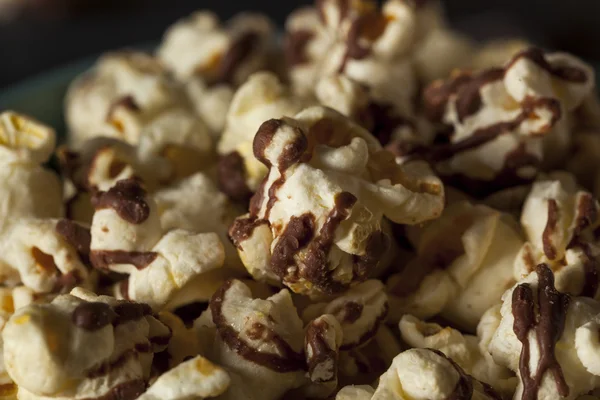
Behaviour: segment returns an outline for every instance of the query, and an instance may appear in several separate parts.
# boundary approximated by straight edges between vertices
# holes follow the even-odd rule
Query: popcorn
[[[599,302],[581,297],[572,296],[556,291],[553,274],[546,264],[539,264],[536,270],[504,294],[501,308],[496,318],[498,326],[489,344],[489,351],[498,364],[506,366],[517,373],[519,384],[514,398],[556,398],[558,393],[562,398],[573,399],[598,387],[600,383],[595,367],[597,353],[594,349],[597,334],[596,330],[592,339],[587,330],[594,324],[600,311]]]
[[[129,302],[121,302],[106,296],[99,296],[76,288],[70,295],[61,295],[47,305],[31,305],[17,310],[7,324],[3,332],[5,365],[11,377],[19,387],[19,398],[22,392],[38,396],[77,398],[94,398],[104,396],[114,396],[118,394],[132,396],[141,394],[145,389],[154,352],[162,350],[170,335],[169,330],[151,315],[150,308],[146,305]]]
[[[184,19],[179,21],[169,28],[158,51],[158,58],[182,80],[187,80],[194,76],[200,76],[210,84],[223,84],[240,85],[253,73],[262,69],[266,66],[266,60],[271,42],[271,36],[274,29],[267,17],[254,13],[245,13],[239,14],[222,26],[216,15],[208,11],[199,11]]]
[[[308,306],[305,310],[302,318],[306,321],[313,319],[318,315],[329,314],[335,317],[340,324],[343,335],[342,350],[346,351],[363,345],[373,338],[388,312],[387,298],[383,284],[377,280],[368,280],[352,288],[341,296],[328,303],[318,303]]]
[[[209,133],[214,141],[217,142],[221,136],[225,127],[227,114],[233,99],[234,93],[234,89],[228,85],[222,85],[210,86],[200,78],[193,78],[185,82],[185,88],[187,95],[193,106],[196,113],[206,124],[209,129]]]
[[[253,299],[249,288],[240,281],[233,280],[228,282],[215,293],[210,303],[212,319],[217,331],[214,344],[209,359],[224,367],[231,376],[232,382],[230,389],[222,395],[222,400],[243,398],[248,399],[274,400],[282,397],[288,390],[302,386],[305,382],[305,364],[303,352],[304,342],[304,335],[302,323],[294,307],[290,294],[286,289],[264,300]]]
[[[424,163],[417,162],[401,167],[395,163],[391,154],[382,151],[377,141],[366,131],[332,110],[320,107],[305,109],[293,119],[269,120],[261,125],[254,140],[254,155],[271,170],[251,202],[250,215],[238,218],[230,230],[230,235],[248,271],[256,278],[282,282],[296,293],[313,295],[338,293],[367,278],[370,271],[374,270],[388,247],[388,240],[381,223],[383,215],[398,223],[416,224],[438,216],[443,208],[444,188]]]
[[[374,393],[374,389],[372,387],[364,385],[360,385],[356,386],[352,385],[353,386],[347,386],[341,389],[336,395],[335,400],[371,400]]]
[[[594,85],[594,73],[590,67],[572,56],[561,53],[546,53],[534,48],[517,53],[503,68],[492,68],[476,73],[458,72],[445,82],[434,82],[424,92],[425,106],[429,116],[434,121],[440,121],[454,128],[450,143],[433,148],[426,156],[436,163],[436,169],[453,184],[468,188],[468,192],[480,196],[495,190],[530,181],[534,178],[542,162],[555,162],[562,158],[570,140],[569,129],[569,115],[591,91]]]
[[[429,349],[410,349],[396,356],[392,365],[388,371],[380,377],[378,386],[371,397],[366,397],[370,390],[351,388],[345,388],[340,392],[343,396],[335,399],[344,399],[354,391],[357,395],[346,398],[363,400],[361,399],[380,400],[413,398],[444,399],[458,397],[468,399],[476,398],[499,399],[499,395],[490,387],[468,375],[452,360],[446,357],[443,353]]]
[[[212,141],[204,122],[196,116],[188,103],[184,90],[176,85],[159,62],[151,57],[142,53],[123,52],[107,55],[101,59],[93,70],[74,82],[68,92],[66,101],[67,119],[72,144],[77,147],[88,139],[99,136],[106,136],[119,139],[138,147],[139,153],[146,157],[163,157],[170,161],[177,177],[185,176],[202,168],[212,146]]]
[[[455,362],[467,373],[477,379],[507,394],[512,394],[516,388],[517,380],[510,370],[495,363],[485,348],[481,350],[478,336],[465,335],[450,327],[443,327],[435,323],[424,322],[413,316],[407,314],[400,319],[399,327],[402,338],[410,347],[434,349],[440,351]]]
[[[177,184],[156,191],[152,196],[157,205],[161,225],[163,230],[178,229],[183,229],[199,233],[214,232],[218,234],[225,251],[225,266],[234,269],[243,269],[237,251],[228,238],[228,228],[232,223],[235,217],[243,213],[230,203],[228,199],[204,173],[197,173],[182,180]]]
[[[332,315],[324,314],[310,322],[306,327],[305,346],[305,351],[308,370],[308,378],[314,384],[305,389],[309,398],[326,398],[337,388],[338,382],[338,373],[339,351],[343,341],[343,331],[336,317]]]
[[[196,278],[222,266],[224,259],[223,247],[216,233],[194,233],[181,229],[176,229],[165,232],[161,225],[156,203],[152,200],[135,180],[123,180],[106,192],[99,192],[94,197],[95,212],[91,228],[91,261],[96,268],[129,274],[126,298],[146,302],[154,308],[161,308],[169,302],[173,303],[179,291]]]
[[[597,173],[598,157],[600,153],[600,136],[593,130],[578,132],[573,139],[573,152],[566,165],[566,169],[576,177],[578,182],[597,198],[600,196],[600,174]]]
[[[184,400],[192,398],[197,399],[201,399],[217,397],[225,392],[229,386],[230,379],[225,370],[213,364],[202,356],[197,356],[180,364],[159,377],[157,381],[151,385],[147,391],[138,398],[140,400]]]
[[[417,256],[404,267],[402,272],[391,277],[387,283],[390,299],[393,320],[397,320],[405,313],[410,313],[424,320],[440,313],[444,317],[469,331],[473,331],[484,312],[499,300],[503,292],[515,282],[513,274],[513,265],[523,242],[515,222],[508,216],[483,205],[473,205],[463,200],[449,204],[440,218],[429,223],[422,228],[409,228],[407,232],[416,247]]]
[[[222,158],[219,164],[219,176],[220,188],[233,199],[240,200],[247,199],[256,190],[263,178],[267,173],[267,169],[253,156],[252,141],[256,132],[263,122],[272,118],[280,118],[284,116],[292,116],[301,110],[301,103],[288,92],[275,75],[268,73],[258,73],[253,75],[239,88],[235,94],[228,112],[226,126],[217,149]]]
[[[529,241],[523,246],[515,263],[515,277],[519,280],[533,272],[538,264],[543,263],[547,264],[555,274],[557,290],[574,295],[596,297],[599,281],[598,272],[596,266],[600,251],[594,243],[593,232],[600,223],[598,213],[600,206],[595,198],[589,193],[578,189],[572,175],[555,173],[548,178],[534,183],[523,207],[521,218],[521,223]]]
[[[55,131],[28,117],[9,111],[0,114],[0,178],[0,236],[4,233],[13,222],[25,217],[38,218],[59,218],[62,214],[62,193],[60,183],[56,175],[40,165],[49,159],[55,142]]]

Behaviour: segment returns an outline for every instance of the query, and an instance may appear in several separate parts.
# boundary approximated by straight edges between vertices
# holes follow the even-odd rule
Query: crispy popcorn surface
[[[64,105],[69,141],[61,144],[52,128],[17,112],[0,110],[0,400],[501,400],[599,400],[600,394],[600,105],[593,68],[571,54],[541,50],[520,37],[478,44],[446,25],[439,0],[316,0],[314,5],[291,12],[282,38],[266,15],[246,12],[222,22],[211,11],[198,11],[170,26],[154,55],[132,50],[108,53],[70,85]]]

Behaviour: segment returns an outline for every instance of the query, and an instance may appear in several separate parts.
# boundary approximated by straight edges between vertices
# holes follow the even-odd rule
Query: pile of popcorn
[[[367,0],[321,0],[290,15],[282,42],[268,18],[245,12],[224,23],[208,11],[197,12],[170,27],[155,55],[130,50],[107,54],[71,84],[65,102],[67,141],[58,145],[54,129],[12,110],[0,113],[0,400],[182,400],[199,399],[242,400],[315,399],[360,400],[600,399],[600,113],[593,68],[570,54],[539,50],[521,39],[477,45],[446,27],[439,3],[432,0],[386,0],[382,6]]]

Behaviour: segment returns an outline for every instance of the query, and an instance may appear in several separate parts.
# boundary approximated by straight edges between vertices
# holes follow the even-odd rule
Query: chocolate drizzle
[[[106,192],[97,192],[92,198],[92,204],[96,210],[111,208],[123,219],[133,224],[142,224],[149,216],[150,212],[150,208],[148,204],[145,200],[146,192],[135,178],[118,181],[118,182]]]
[[[72,221],[66,219],[62,219],[58,221],[55,229],[57,233],[63,237],[66,241],[76,249],[83,262],[89,263],[89,259],[91,240],[91,235],[90,230]]]
[[[128,264],[133,265],[136,269],[141,270],[147,267],[158,257],[158,253],[154,252],[122,251],[124,250],[92,250],[90,256],[91,262],[94,267],[101,270],[109,270],[110,265],[117,264]]]
[[[279,238],[272,252],[270,263],[270,269],[278,276],[285,280],[288,274],[288,267],[294,264],[294,257],[297,252],[308,245],[308,244],[313,237],[315,224],[314,215],[307,213],[298,217],[292,216],[285,229]]]
[[[582,84],[587,82],[588,78],[584,70],[575,67],[565,66],[553,66],[547,61],[543,49],[533,47],[522,51],[516,55],[512,59],[504,69],[509,69],[520,60],[524,58],[528,59],[555,77],[565,81]]]
[[[554,260],[557,256],[555,247],[552,238],[556,231],[559,216],[559,212],[558,205],[555,199],[548,199],[547,202],[548,211],[547,214],[547,222],[544,230],[542,236],[543,247],[544,253],[549,260]]]
[[[535,400],[545,373],[550,370],[556,383],[558,393],[565,398],[569,395],[569,387],[566,382],[560,365],[555,354],[555,347],[561,336],[564,328],[570,297],[557,291],[554,285],[554,277],[552,272],[546,264],[539,264],[536,269],[538,280],[537,297],[538,304],[537,317],[533,291],[530,285],[525,283],[519,285],[514,289],[512,297],[512,311],[514,318],[513,330],[517,338],[522,344],[519,366],[520,375],[523,386],[522,400]],[[535,373],[531,374],[530,365],[530,346],[529,333],[531,329],[535,331],[540,356]]]
[[[333,209],[331,210],[319,232],[318,236],[309,244],[302,268],[300,270],[300,275],[324,292],[331,294],[337,293],[345,289],[345,285],[338,283],[332,276],[333,271],[329,269],[328,255],[335,238],[335,232],[341,222],[347,218],[357,199],[354,195],[348,192],[341,192],[335,196]]]
[[[254,217],[250,217],[248,218],[237,218],[232,225],[229,230],[228,234],[231,241],[238,249],[243,250],[242,246],[241,244],[252,236],[253,233],[256,228],[261,225],[268,225],[268,221],[262,219],[258,219]]]
[[[345,70],[348,61],[352,59],[360,60],[366,58],[371,52],[372,43],[383,34],[388,22],[387,18],[377,11],[372,11],[358,16],[354,18],[347,33],[346,42],[346,51],[339,68],[338,73],[342,74]],[[364,46],[361,39],[366,39],[370,45]]]
[[[85,302],[76,307],[72,314],[72,321],[75,326],[88,331],[96,331],[112,323],[116,317],[116,314],[108,304],[99,302]]]
[[[133,96],[127,95],[119,98],[111,104],[107,112],[106,119],[108,121],[113,117],[114,113],[118,108],[123,107],[127,109],[136,112],[142,111],[140,107],[135,100]]]
[[[235,151],[220,157],[217,166],[217,170],[219,189],[223,192],[230,198],[236,201],[245,202],[249,200],[252,195],[252,192],[246,183],[246,172],[243,159],[239,153]]]
[[[327,343],[326,337],[329,329],[332,329],[326,321],[320,320],[310,322],[306,328],[305,343],[305,347],[307,356],[308,372],[308,376],[312,382],[320,383],[331,382],[337,380],[337,372],[338,352]],[[331,367],[325,371],[321,368],[324,366]],[[323,374],[326,376],[315,376],[316,373]],[[311,351],[308,351],[309,347]]]
[[[377,333],[381,325],[384,321],[389,311],[389,304],[386,302],[381,312],[375,319],[370,329],[363,333],[356,341],[343,344],[339,349],[346,351],[359,347],[365,344],[371,340]],[[341,321],[342,325],[349,323],[346,321]]]
[[[258,32],[248,31],[239,36],[231,45],[231,46],[227,52],[223,57],[220,63],[215,83],[222,83],[233,84],[238,67],[256,50],[260,43],[260,36]]]
[[[233,280],[229,280],[219,289],[215,293],[211,299],[210,306],[213,321],[216,326],[219,335],[222,341],[233,351],[243,358],[251,362],[280,373],[299,371],[303,370],[305,366],[303,354],[295,352],[285,340],[270,328],[259,322],[254,323],[247,333],[250,339],[268,342],[274,345],[280,354],[268,353],[254,347],[240,337],[240,333],[235,330],[231,323],[227,319],[223,313],[223,304],[226,300],[227,292],[234,282]]]

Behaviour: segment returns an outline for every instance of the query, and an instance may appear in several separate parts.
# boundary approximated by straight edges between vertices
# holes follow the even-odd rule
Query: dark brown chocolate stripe
[[[312,321],[307,326],[305,338],[305,354],[307,354],[308,375],[310,380],[317,383],[334,382],[337,378],[338,352],[329,346],[326,340],[327,330],[330,326],[324,321]],[[331,369],[327,371],[327,377],[318,379],[313,376],[316,368],[323,365],[330,365]],[[311,351],[307,351],[310,347]]]
[[[146,193],[139,182],[135,179],[127,179],[119,181],[111,188],[106,192],[97,192],[92,198],[92,204],[96,210],[110,208],[114,210],[120,217],[128,222],[135,224],[142,224],[149,216],[150,208],[145,199]]]
[[[294,255],[301,249],[308,245],[314,234],[315,224],[315,220],[314,215],[307,213],[298,217],[292,216],[285,229],[279,238],[272,252],[270,263],[270,269],[278,276],[285,280],[287,273],[287,268],[294,263]]]
[[[584,193],[580,198],[577,207],[577,217],[575,230],[574,235],[579,236],[583,231],[592,226],[596,224],[598,219],[598,210],[596,205],[596,201],[590,193]]]
[[[73,312],[71,319],[74,325],[82,329],[89,331],[95,331],[101,329],[110,324],[117,318],[117,314],[113,310],[108,304],[99,302],[84,302],[76,307]]]
[[[62,219],[58,221],[55,229],[57,233],[63,237],[66,241],[76,249],[80,256],[87,258],[90,252],[91,236],[90,230],[72,221],[66,219]]]
[[[237,218],[229,229],[228,234],[231,241],[238,249],[242,250],[241,243],[245,241],[252,236],[255,229],[261,225],[268,225],[268,221],[262,219],[258,219],[251,217],[247,218]]]
[[[300,29],[288,33],[285,38],[284,45],[284,54],[288,67],[293,67],[308,63],[309,61],[306,52],[306,48],[308,44],[314,37],[314,33],[306,29]]]
[[[343,344],[339,349],[345,351],[362,346],[371,340],[377,333],[381,325],[384,321],[389,311],[389,306],[386,302],[385,306],[380,315],[378,315],[374,322],[372,327],[366,332],[355,342]],[[345,324],[344,320],[339,322],[343,325]]]
[[[222,312],[223,303],[227,293],[234,280],[230,280],[223,285],[212,297],[210,303],[210,307],[212,314],[212,319],[216,326],[219,336],[228,347],[243,358],[254,363],[277,372],[282,373],[304,370],[305,366],[304,358],[302,353],[296,353],[283,338],[262,324],[258,323],[252,327],[252,331],[248,332],[249,337],[253,336],[272,342],[277,348],[281,355],[263,352],[256,349],[241,339],[239,334],[225,317]]]
[[[448,81],[435,81],[424,89],[423,94],[423,106],[426,116],[431,120],[435,122],[441,122],[444,116],[447,104],[451,96],[455,94],[460,87],[470,82],[472,78],[470,73],[462,72]]]
[[[341,306],[338,310],[332,312],[339,319],[341,323],[351,324],[355,322],[361,317],[364,306],[363,304],[352,301],[348,301]]]
[[[491,68],[493,69],[486,70],[476,75],[466,83],[458,87],[456,95],[456,108],[458,119],[461,123],[465,120],[464,119],[477,113],[481,108],[482,104],[482,100],[480,95],[480,91],[482,87],[488,84],[502,79],[504,75],[504,70],[501,68]]]
[[[235,151],[220,157],[217,166],[217,172],[219,187],[220,190],[233,200],[243,202],[248,201],[252,195],[252,192],[246,183],[246,172],[243,159],[239,153]]]
[[[140,107],[135,100],[133,96],[127,95],[119,98],[111,104],[107,112],[106,119],[107,121],[111,119],[113,115],[117,108],[122,107],[132,111],[137,112],[141,111]]]
[[[264,200],[264,195],[265,187],[268,177],[267,175],[261,182],[255,193],[250,200],[249,209],[250,215],[255,218],[258,216]]]
[[[544,50],[533,47],[522,51],[513,57],[513,58],[504,69],[509,69],[521,59],[526,58],[557,78],[570,82],[583,84],[583,83],[587,82],[588,78],[585,71],[574,67],[562,66],[553,66],[546,60]]]
[[[146,389],[146,382],[141,379],[137,379],[139,380],[134,380],[120,384],[114,387],[107,393],[101,396],[93,398],[86,398],[81,400],[133,400],[137,399],[140,395],[144,393]]]
[[[115,264],[130,264],[134,266],[139,270],[141,270],[149,266],[157,257],[159,253],[153,252],[141,252],[133,251],[111,250],[92,250],[90,256],[91,263],[96,268],[102,270],[108,270],[110,265]]]
[[[340,66],[338,70],[340,74],[344,73],[347,64],[349,60],[354,59],[358,60],[366,58],[371,52],[372,42],[376,40],[385,31],[388,21],[381,13],[375,10],[355,17],[351,24],[347,34],[346,43],[346,50]],[[361,39],[365,37],[370,42],[368,46],[363,46]]]
[[[265,150],[271,143],[276,133],[281,127],[285,123],[279,119],[271,119],[262,123],[258,129],[256,134],[253,140],[253,153],[256,158],[267,167],[271,167],[271,162],[267,158],[265,154]]]
[[[273,182],[269,188],[268,193],[268,197],[267,204],[265,209],[265,213],[264,219],[268,220],[270,216],[271,211],[278,199],[277,196],[277,191],[282,187],[286,180],[285,176],[282,176]]]
[[[223,57],[220,63],[219,69],[217,74],[216,83],[224,83],[233,84],[236,72],[241,63],[245,61],[252,53],[260,43],[260,37],[257,32],[249,31],[239,36],[231,45],[227,52]]]
[[[354,195],[348,192],[340,192],[335,197],[334,202],[334,206],[320,230],[318,236],[309,244],[303,267],[300,271],[300,275],[325,293],[332,294],[337,293],[345,289],[345,285],[340,284],[332,278],[332,272],[328,267],[328,255],[334,240],[336,230],[339,226],[348,216],[357,199]]]
[[[569,393],[569,388],[564,378],[562,369],[555,356],[555,347],[561,336],[563,331],[570,299],[569,295],[560,293],[556,289],[554,285],[554,275],[546,264],[539,264],[536,270],[538,278],[538,317],[536,322],[535,305],[532,289],[529,284],[521,284],[516,287],[512,296],[512,311],[514,318],[513,330],[518,339],[522,344],[519,367],[523,389],[522,400],[533,400],[537,399],[539,388],[544,375],[547,371],[551,371],[557,386],[558,393],[563,397],[567,397]],[[531,329],[535,330],[540,356],[536,370],[532,377],[529,366],[530,360],[530,346],[528,335]]]
[[[541,98],[539,99],[527,99],[523,104],[523,111],[516,117],[512,121],[500,122],[487,127],[478,129],[472,133],[469,137],[457,142],[434,147],[425,157],[433,162],[439,162],[450,158],[457,154],[471,150],[481,146],[495,139],[502,134],[512,131],[529,118],[529,117],[537,107],[544,107],[552,111],[553,117],[550,125],[543,128],[545,130],[551,128],[561,116],[561,109],[558,101],[550,98]]]
[[[558,205],[555,199],[548,199],[547,202],[548,207],[547,216],[547,222],[543,232],[542,237],[543,247],[544,253],[549,260],[553,260],[557,257],[556,250],[552,241],[551,236],[556,232],[559,215]]]

